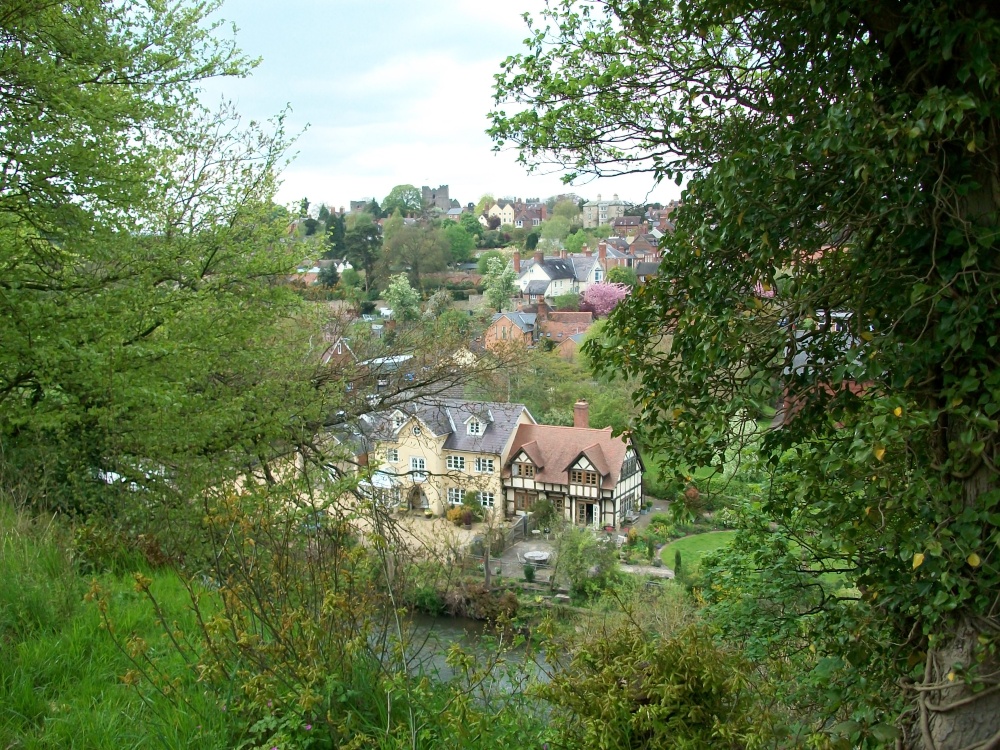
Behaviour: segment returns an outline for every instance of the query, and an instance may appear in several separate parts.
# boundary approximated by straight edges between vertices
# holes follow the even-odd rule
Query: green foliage
[[[539,228],[539,232],[541,239],[553,244],[558,245],[562,240],[566,238],[570,230],[570,221],[562,216],[554,216],[541,224]]]
[[[412,288],[406,274],[398,274],[390,279],[389,284],[383,294],[386,304],[392,309],[394,318],[401,322],[411,322],[420,318],[420,294]]]
[[[575,311],[579,309],[580,296],[578,292],[570,292],[557,295],[553,298],[553,304],[556,310],[563,311]]]
[[[528,583],[533,583],[535,579],[536,574],[536,570],[534,565],[530,564],[525,564],[523,567],[523,574],[524,580]]]
[[[632,288],[638,287],[638,280],[634,269],[623,266],[614,266],[607,272],[607,281],[613,283],[618,283],[625,284]]]
[[[393,273],[405,272],[409,277],[411,284],[417,288],[421,288],[421,274],[432,273],[444,270],[449,257],[449,243],[442,230],[429,226],[419,225],[417,226],[402,226],[390,236],[386,238],[381,262],[386,271]]]
[[[318,275],[318,283],[327,288],[331,288],[337,285],[340,278],[335,265],[331,263],[331,264],[321,269]]]
[[[488,251],[481,253],[477,259],[477,272],[481,275],[486,275],[489,269],[490,259],[497,258],[501,260],[506,260],[505,255],[498,250],[488,250]]]
[[[683,476],[689,466],[721,466],[728,449],[744,440],[748,423],[784,392],[791,396],[781,429],[768,432],[759,450],[776,477],[745,523],[776,524],[780,534],[806,540],[778,574],[763,580],[746,568],[728,583],[735,599],[770,602],[773,609],[818,613],[814,635],[839,663],[856,665],[868,689],[812,694],[821,713],[850,700],[858,726],[844,742],[877,744],[880,710],[912,671],[907,648],[892,655],[894,677],[882,671],[886,661],[855,658],[851,650],[878,649],[875,643],[844,644],[845,622],[865,622],[929,652],[929,675],[942,673],[951,639],[960,652],[994,631],[998,525],[1000,373],[996,358],[1000,284],[995,262],[1000,235],[993,187],[1000,177],[994,133],[1000,120],[1000,31],[994,11],[981,4],[917,0],[899,14],[877,4],[819,1],[794,8],[765,0],[737,8],[729,3],[706,0],[687,4],[611,3],[590,14],[560,2],[526,54],[510,57],[497,78],[497,102],[518,101],[517,115],[494,114],[493,136],[520,145],[527,161],[553,159],[573,172],[650,171],[659,179],[689,180],[657,281],[613,314],[613,335],[591,345],[592,362],[637,378],[648,439],[669,454],[668,466]],[[927,718],[934,732],[970,728],[973,714],[1000,716],[997,699],[987,697],[974,709]],[[833,566],[861,596],[813,598],[823,569]],[[752,530],[762,559],[775,553],[775,539]],[[670,358],[655,349],[660,334],[674,336]],[[780,588],[794,579],[799,600],[790,603]],[[995,671],[995,659],[982,655],[982,671]],[[667,82],[649,97],[649,79]],[[980,740],[1000,729],[995,720]]]
[[[511,264],[502,257],[492,257],[487,260],[486,272],[483,277],[483,298],[484,306],[493,311],[501,312],[505,304],[509,306],[511,297],[517,292],[516,275]]]
[[[557,730],[556,746],[590,749],[721,748],[765,747],[772,738],[770,714],[759,709],[747,662],[716,645],[710,633],[699,627],[685,628],[665,638],[642,631],[631,624],[599,634],[576,648],[569,668],[556,674],[550,683],[539,688],[539,693],[556,708],[552,713]]]
[[[383,215],[390,216],[398,211],[405,216],[418,213],[423,209],[422,195],[419,189],[409,183],[393,187],[383,201],[381,208]]]
[[[447,221],[442,230],[449,244],[450,250],[450,261],[455,264],[463,263],[471,259],[476,248],[475,239],[481,232],[472,235],[463,225]],[[481,229],[481,225],[475,222],[477,227]]]
[[[596,596],[615,583],[619,575],[616,549],[605,539],[597,539],[590,529],[578,527],[567,527],[557,536],[556,553],[556,563],[553,572],[553,580],[566,581],[575,596],[585,599]]]

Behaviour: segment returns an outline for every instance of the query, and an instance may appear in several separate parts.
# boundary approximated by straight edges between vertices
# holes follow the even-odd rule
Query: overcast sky
[[[233,99],[244,116],[262,120],[290,105],[289,132],[305,131],[297,138],[295,159],[284,171],[279,200],[287,204],[306,196],[313,202],[339,207],[363,198],[382,199],[396,184],[450,185],[450,196],[465,204],[488,192],[496,196],[541,197],[571,191],[587,198],[618,196],[628,201],[666,201],[679,195],[672,183],[655,188],[650,177],[624,177],[563,187],[557,174],[528,176],[512,151],[495,154],[485,130],[492,103],[492,79],[504,57],[522,50],[527,28],[521,16],[527,10],[537,11],[543,0],[508,0],[499,4],[477,0],[408,0],[282,0],[228,0],[217,15],[238,25],[237,41],[246,53],[263,59],[250,78],[207,83],[203,98],[211,102],[222,96]]]

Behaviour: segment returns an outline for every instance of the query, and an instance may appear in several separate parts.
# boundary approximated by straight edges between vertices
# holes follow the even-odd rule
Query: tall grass
[[[178,684],[198,711],[185,714],[168,708],[153,696],[143,696],[120,679],[132,665],[103,627],[96,607],[83,601],[89,583],[77,570],[72,555],[72,535],[59,518],[32,518],[14,509],[8,502],[0,502],[0,748],[14,749],[227,747],[226,719],[213,700],[201,693],[192,679]],[[161,642],[161,631],[147,605],[133,589],[129,578],[105,573],[98,581],[109,593],[114,619],[120,630],[137,633],[155,644]],[[156,572],[153,582],[170,612],[183,620],[188,595],[175,573]]]

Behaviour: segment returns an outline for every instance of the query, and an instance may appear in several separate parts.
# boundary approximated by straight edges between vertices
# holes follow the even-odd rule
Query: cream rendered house
[[[503,492],[501,469],[509,454],[516,430],[521,425],[536,424],[524,405],[442,399],[406,405],[393,410],[363,417],[372,448],[368,462],[380,467],[371,481],[388,503],[443,516],[450,507],[461,504],[466,493],[473,492],[486,511],[503,513]]]

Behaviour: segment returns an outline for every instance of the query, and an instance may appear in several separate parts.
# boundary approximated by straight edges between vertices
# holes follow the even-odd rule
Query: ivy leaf
[[[913,557],[912,564],[912,568],[916,569],[921,566],[924,561],[924,557],[925,557],[923,553],[916,553]]]

